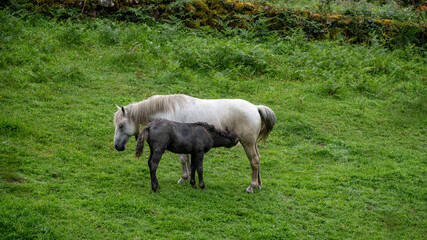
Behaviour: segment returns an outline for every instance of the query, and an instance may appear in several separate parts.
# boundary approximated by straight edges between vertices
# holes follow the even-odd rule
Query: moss
[[[302,16],[306,18],[309,16],[309,11],[305,10],[302,10]]]
[[[210,10],[208,6],[204,1],[200,0],[196,0],[194,3],[195,8],[202,11],[206,12],[210,12],[208,11]]]
[[[197,9],[190,4],[187,4],[185,8],[185,11],[189,13],[194,13],[196,10]]]
[[[328,15],[328,18],[335,19],[339,19],[343,16],[339,14],[334,14],[332,15]]]
[[[314,19],[320,19],[322,16],[320,14],[314,13],[311,15]]]
[[[381,21],[385,26],[388,26],[395,25],[395,22],[391,20],[385,19]]]
[[[381,20],[380,20],[373,18],[372,20],[377,24],[381,24],[382,23]]]
[[[235,4],[234,5],[234,9],[235,11],[239,11],[243,10],[244,6],[244,3],[243,2],[239,2]]]

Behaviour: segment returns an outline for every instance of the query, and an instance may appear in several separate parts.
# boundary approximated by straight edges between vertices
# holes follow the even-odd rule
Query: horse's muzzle
[[[125,150],[125,146],[121,146],[115,145],[113,146],[115,147],[117,151],[124,151]]]

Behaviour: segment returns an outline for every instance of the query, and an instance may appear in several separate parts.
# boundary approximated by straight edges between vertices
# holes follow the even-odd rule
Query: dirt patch
[[[13,178],[5,179],[6,182],[13,183],[24,183],[26,182],[26,178],[22,177],[18,178]]]

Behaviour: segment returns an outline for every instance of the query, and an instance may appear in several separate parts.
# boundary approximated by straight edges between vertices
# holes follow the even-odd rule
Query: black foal
[[[239,140],[237,136],[233,133],[222,131],[207,123],[200,122],[194,123],[182,123],[171,121],[164,119],[156,119],[140,132],[135,153],[135,157],[140,157],[143,151],[144,141],[147,141],[150,148],[150,156],[148,162],[150,170],[151,182],[153,191],[156,191],[158,187],[158,181],[156,177],[156,171],[162,155],[167,150],[180,154],[191,154],[191,178],[190,183],[195,189],[195,172],[197,168],[199,180],[199,187],[204,190],[205,186],[203,180],[203,160],[204,154],[212,148],[221,147],[225,147],[229,148],[235,146]]]

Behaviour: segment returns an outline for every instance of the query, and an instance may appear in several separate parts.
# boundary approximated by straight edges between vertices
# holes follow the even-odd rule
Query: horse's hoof
[[[249,186],[246,190],[247,193],[253,193],[254,191],[252,186]]]
[[[185,184],[185,179],[181,178],[180,178],[177,183],[178,184]]]

